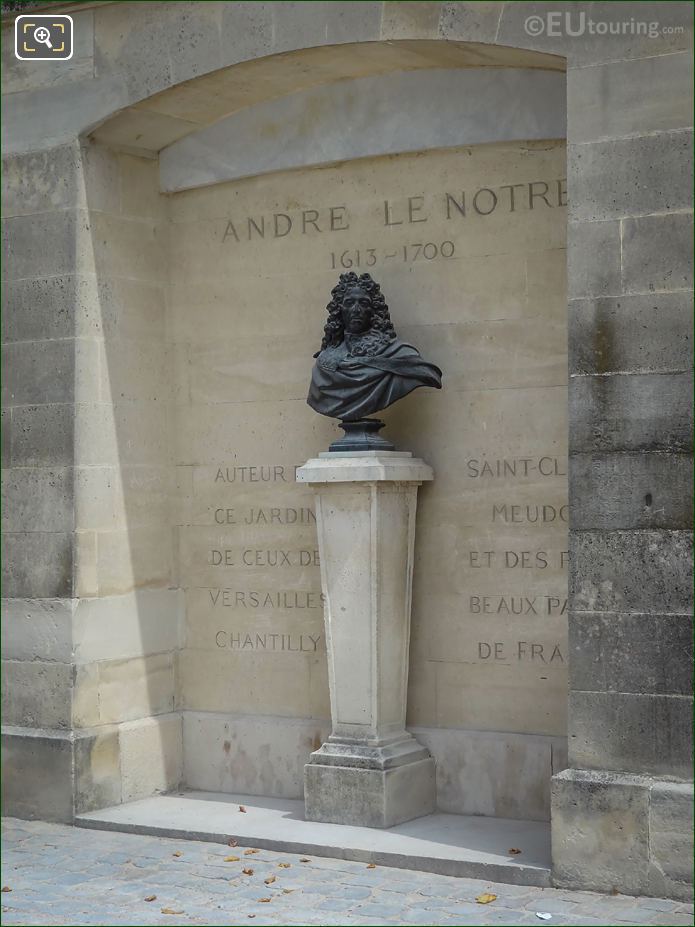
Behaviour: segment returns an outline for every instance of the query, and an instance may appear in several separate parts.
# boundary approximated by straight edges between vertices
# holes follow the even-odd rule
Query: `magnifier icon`
[[[39,43],[45,44],[51,51],[53,48],[50,38],[50,32],[45,26],[38,26],[34,32],[34,40]]]

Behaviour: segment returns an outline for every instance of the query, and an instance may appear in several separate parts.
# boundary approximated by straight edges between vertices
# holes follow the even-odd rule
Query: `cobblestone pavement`
[[[665,900],[532,888],[435,875],[345,861],[260,850],[246,854],[244,849],[206,843],[78,829],[60,825],[4,819],[2,831],[2,924],[7,925],[223,925],[514,925],[693,925],[693,906]],[[484,892],[498,896],[486,906],[475,901]]]

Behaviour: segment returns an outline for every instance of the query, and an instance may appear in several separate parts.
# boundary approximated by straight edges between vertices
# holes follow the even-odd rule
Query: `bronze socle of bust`
[[[330,451],[393,450],[393,445],[377,434],[384,422],[367,417],[389,406],[419,387],[428,386],[440,389],[442,373],[438,367],[423,360],[416,348],[398,339],[379,285],[366,273],[360,275],[350,272],[341,275],[327,307],[328,315],[320,351],[316,355],[307,402],[317,412],[340,420],[346,436],[330,446]]]

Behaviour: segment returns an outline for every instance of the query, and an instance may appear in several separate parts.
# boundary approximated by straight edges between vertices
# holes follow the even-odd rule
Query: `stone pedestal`
[[[305,766],[306,819],[385,828],[431,812],[435,809],[435,764],[429,753],[405,730],[414,537],[418,485],[433,478],[431,467],[406,452],[324,453],[297,470],[297,481],[312,485],[316,496],[316,512],[325,613],[332,720],[332,734]]]

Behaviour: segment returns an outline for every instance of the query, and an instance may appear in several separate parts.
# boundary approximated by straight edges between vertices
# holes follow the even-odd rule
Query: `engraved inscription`
[[[311,591],[240,591],[227,588],[208,589],[211,605],[229,608],[256,609],[278,609],[282,610],[299,609],[317,609],[323,607],[324,597],[322,593]]]
[[[220,525],[233,525],[237,524],[252,525],[304,525],[315,524],[316,519],[314,511],[309,508],[282,508],[278,507],[264,508],[252,508],[238,512],[236,508],[222,507],[214,509],[213,517],[215,522]]]
[[[547,665],[558,664],[563,664],[567,661],[558,643],[548,644],[520,640],[515,642],[493,641],[481,641],[477,643],[477,657],[482,662],[536,662]]]
[[[323,642],[323,636],[319,634],[295,634],[247,632],[235,632],[221,629],[216,632],[215,639],[216,648],[245,651],[254,651],[315,653],[319,649],[325,649],[325,647],[318,648]]]
[[[466,463],[466,476],[473,479],[538,476],[545,477],[567,476],[565,463],[555,456],[499,458],[487,459],[484,455],[482,458],[467,458]]]
[[[552,595],[533,596],[495,595],[470,595],[469,600],[469,607],[472,614],[523,615],[542,615],[565,614],[567,607],[567,599]]]
[[[397,198],[382,199],[380,223],[383,227],[413,225],[440,220],[447,221],[489,216],[496,212],[509,213],[567,206],[567,190],[565,178],[511,184],[493,185],[455,192],[446,191],[430,194],[419,193]],[[305,235],[320,235],[346,231],[354,227],[354,218],[347,203],[325,207],[231,216],[222,224],[222,243],[261,242]]]
[[[217,549],[212,549],[209,554],[209,563],[213,566],[224,566],[231,567],[235,566],[258,567],[294,567],[319,566],[319,550],[262,550],[244,549],[237,558],[234,550],[228,548],[223,550]]]

